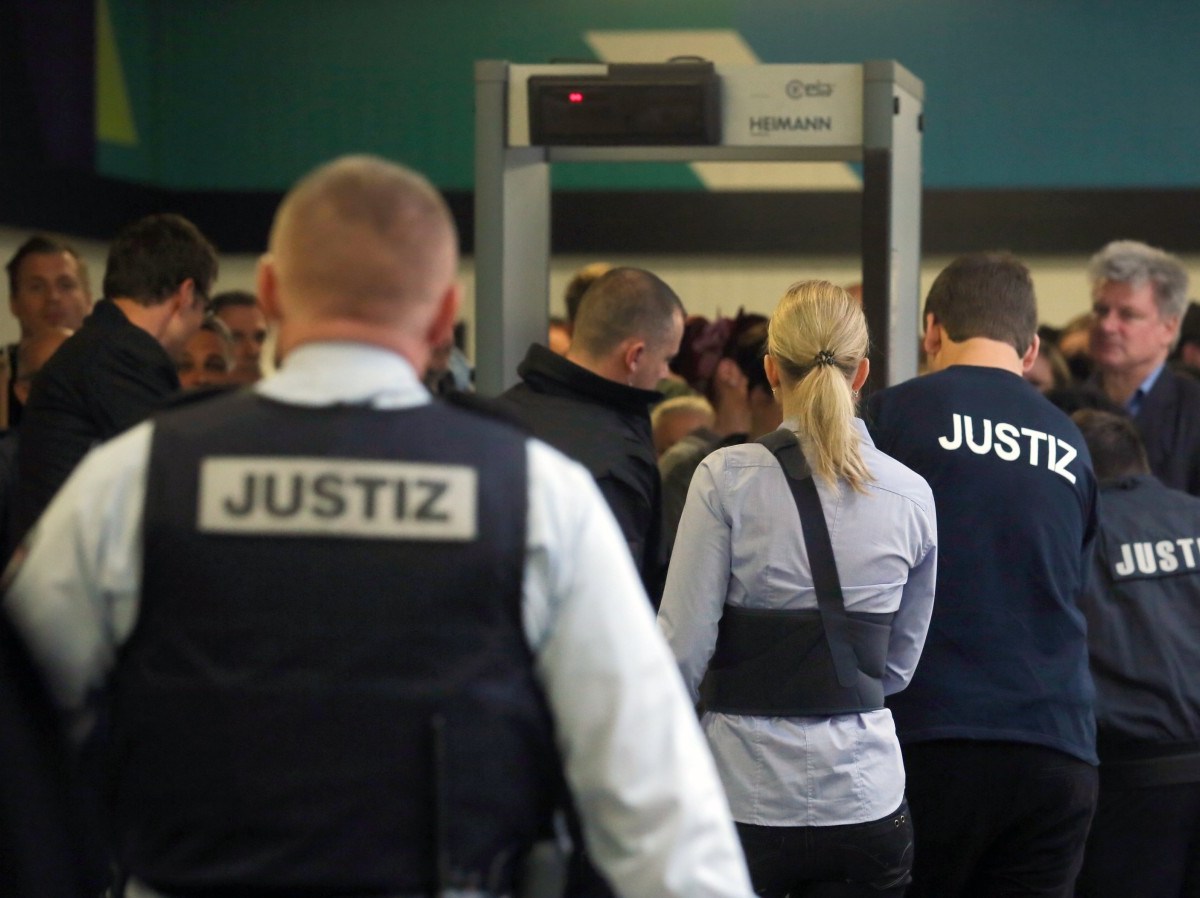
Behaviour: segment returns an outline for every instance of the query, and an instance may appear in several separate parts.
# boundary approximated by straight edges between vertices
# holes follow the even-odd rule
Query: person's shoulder
[[[530,436],[525,438],[526,455],[531,484],[536,494],[542,494],[559,505],[580,508],[582,503],[595,504],[591,500],[600,498],[594,475],[584,464],[539,438]]]
[[[1193,377],[1175,371],[1165,367],[1160,377],[1165,379],[1174,391],[1189,405],[1200,406],[1200,381]]]
[[[663,453],[660,457],[658,463],[659,470],[665,481],[673,472],[681,468],[694,468],[710,450],[711,439],[706,438],[702,433],[692,433],[686,435]]]
[[[903,400],[914,393],[928,388],[929,378],[933,375],[922,375],[887,386],[874,389],[867,397],[866,404],[873,406],[880,406]]]
[[[467,392],[453,392],[438,398],[434,403],[449,410],[450,415],[459,416],[463,420],[482,427],[493,428],[509,432],[516,436],[528,437],[532,432],[525,419],[518,414],[510,404],[504,401],[502,397],[490,398]]]
[[[1200,498],[1184,491],[1165,484],[1152,474],[1142,474],[1113,481],[1105,481],[1100,484],[1100,495],[1109,503],[1119,503],[1124,502],[1144,508],[1152,508],[1164,516],[1171,516],[1181,512],[1200,517]]]
[[[870,486],[902,497],[930,511],[934,506],[934,499],[931,487],[923,476],[891,456],[873,447],[867,447],[864,452],[864,461],[871,474]]]
[[[776,463],[771,449],[758,440],[748,440],[742,442],[722,445],[718,443],[710,447],[704,458],[704,462],[733,468],[740,467],[753,467]]]
[[[920,375],[874,391],[867,398],[865,407],[872,409],[898,410],[911,403],[924,403],[930,397],[954,388],[964,378],[951,367],[942,371]]]

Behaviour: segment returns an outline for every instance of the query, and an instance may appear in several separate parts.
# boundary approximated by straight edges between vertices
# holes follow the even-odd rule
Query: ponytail
[[[794,284],[780,301],[769,323],[768,350],[780,370],[782,403],[785,417],[798,419],[797,435],[812,472],[832,485],[842,478],[857,492],[863,492],[871,476],[862,459],[859,434],[854,425],[855,401],[850,382],[868,349],[868,333],[860,304],[843,289],[826,281],[810,281]]]

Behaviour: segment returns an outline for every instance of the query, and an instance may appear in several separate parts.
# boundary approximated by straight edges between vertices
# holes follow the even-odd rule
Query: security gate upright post
[[[516,368],[530,343],[547,339],[550,244],[550,164],[560,162],[863,161],[862,246],[864,306],[872,336],[875,385],[893,384],[917,374],[923,83],[895,61],[876,61],[859,64],[715,66],[720,80],[721,135],[719,144],[634,146],[603,144],[541,146],[531,139],[528,81],[538,75],[605,77],[611,68],[603,63],[518,65],[503,61],[476,62],[475,231],[476,333],[476,385],[481,393],[494,396],[516,381]]]

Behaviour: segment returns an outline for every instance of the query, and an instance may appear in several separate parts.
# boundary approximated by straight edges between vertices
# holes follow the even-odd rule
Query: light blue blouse
[[[796,506],[782,470],[769,450],[755,442],[712,452],[694,474],[676,539],[658,620],[694,701],[712,653],[724,604],[753,608],[812,609],[817,603]],[[706,713],[702,721],[736,821],[758,825],[821,826],[868,822],[892,813],[903,798],[904,770],[890,710],[825,717],[764,717]],[[816,478],[848,611],[895,613],[883,683],[887,695],[907,686],[921,654],[932,609],[936,571],[936,516],[932,492],[923,478],[875,448],[861,420],[855,419],[862,455],[872,478],[862,495],[843,482],[836,487]],[[781,426],[795,431],[796,421],[784,421]]]

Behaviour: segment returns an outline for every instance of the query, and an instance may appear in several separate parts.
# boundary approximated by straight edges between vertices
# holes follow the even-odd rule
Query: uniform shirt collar
[[[432,399],[408,360],[391,351],[366,344],[347,342],[306,343],[289,353],[280,371],[258,383],[254,389],[262,396],[289,404],[315,406],[339,404],[367,404],[379,408],[402,408],[426,404]]]

